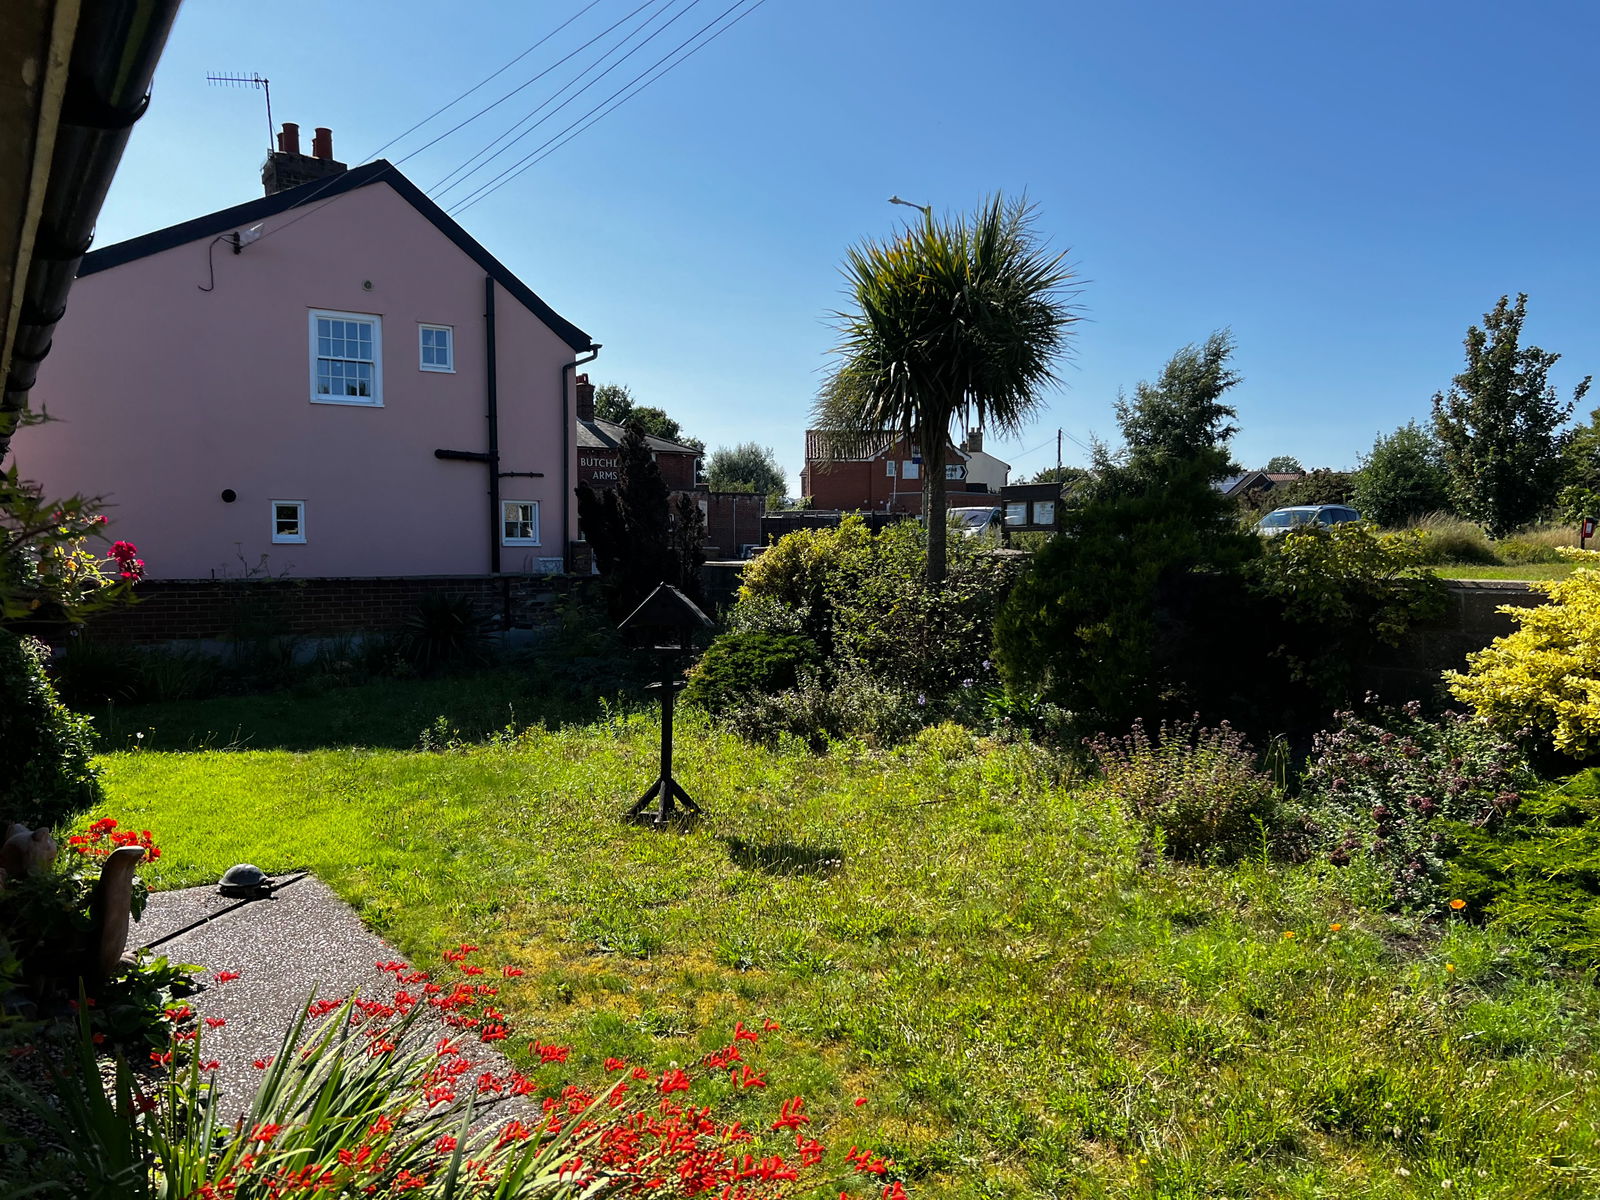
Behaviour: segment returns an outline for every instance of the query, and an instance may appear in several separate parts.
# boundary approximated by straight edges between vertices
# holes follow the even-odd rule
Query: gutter
[[[148,108],[150,84],[181,0],[87,0],[78,21],[45,193],[26,279],[8,369],[0,396],[0,459],[4,458],[23,413],[40,365],[49,352],[56,327],[65,312],[67,297],[79,266],[92,241],[94,227],[132,128]]]
[[[486,366],[486,395],[488,438],[490,529],[490,575],[499,575],[501,571],[501,551],[502,519],[500,497],[496,330],[495,309],[495,282],[492,276],[485,275]]]
[[[585,357],[580,357],[562,366],[559,377],[561,426],[559,443],[562,447],[562,518],[563,564],[566,571],[570,572],[572,568],[569,527],[573,490],[571,482],[571,457],[567,451],[569,444],[575,447],[576,427],[575,412],[569,412],[569,400],[573,394],[568,377],[575,378],[577,367],[594,361],[603,347],[600,343],[592,343]]]

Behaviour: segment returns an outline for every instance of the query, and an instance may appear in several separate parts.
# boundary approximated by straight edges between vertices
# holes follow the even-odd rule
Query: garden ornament
[[[252,864],[242,863],[229,868],[223,876],[219,884],[219,891],[222,895],[247,899],[259,899],[271,893],[274,884],[261,869]]]
[[[0,871],[6,878],[21,878],[37,872],[55,859],[58,848],[48,828],[42,827],[31,831],[21,824],[13,824],[8,827],[4,843],[0,847]]]
[[[672,776],[672,731],[675,694],[687,684],[673,668],[674,656],[690,648],[695,630],[713,626],[711,621],[684,593],[662,582],[639,607],[618,625],[622,632],[645,636],[663,657],[661,681],[647,685],[647,690],[660,692],[662,733],[659,775],[653,784],[625,815],[626,820],[662,827],[669,823],[690,823],[703,810]],[[652,800],[659,800],[657,809],[646,811]]]
[[[91,924],[87,939],[85,981],[91,985],[114,975],[122,963],[130,923],[134,876],[134,871],[146,853],[143,846],[123,846],[115,849],[107,856],[91,899],[90,908]]]

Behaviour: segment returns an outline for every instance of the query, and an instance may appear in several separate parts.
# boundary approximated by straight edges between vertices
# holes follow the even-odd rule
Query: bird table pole
[[[659,690],[661,702],[661,740],[659,773],[657,779],[626,815],[629,820],[660,825],[673,821],[688,821],[701,813],[701,808],[673,777],[672,772],[674,702],[676,693],[686,685],[683,680],[672,678],[669,673],[662,681],[648,685],[647,690]],[[659,801],[656,811],[646,811],[652,800]]]

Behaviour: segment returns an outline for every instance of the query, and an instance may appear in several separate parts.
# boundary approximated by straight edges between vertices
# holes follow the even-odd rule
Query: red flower
[[[439,1154],[449,1153],[455,1150],[458,1144],[458,1139],[450,1135],[443,1135],[434,1144],[434,1151]]]
[[[274,1056],[268,1056],[266,1057],[253,1060],[253,1067],[264,1070],[270,1066],[273,1060]]]
[[[665,1095],[678,1090],[688,1091],[690,1087],[690,1079],[681,1069],[673,1068],[663,1073],[658,1086],[661,1093]]]
[[[744,1028],[742,1021],[737,1021],[734,1034],[735,1040],[747,1040],[754,1043],[759,1041],[759,1033]]]
[[[269,1143],[283,1128],[280,1124],[266,1123],[258,1123],[253,1127],[249,1140],[258,1141],[264,1144]]]
[[[744,1088],[758,1087],[764,1088],[768,1085],[764,1077],[765,1072],[756,1073],[751,1071],[747,1064],[742,1064],[737,1071],[730,1069],[730,1079],[737,1087]]]
[[[224,1027],[227,1023],[226,1019],[218,1017],[208,1017],[203,1020],[206,1026],[213,1029]]]
[[[901,1182],[897,1180],[892,1184],[884,1188],[881,1194],[881,1200],[909,1200]]]
[[[629,1065],[625,1059],[614,1057],[606,1057],[604,1064],[604,1069],[608,1072],[618,1071],[626,1068]]]
[[[521,968],[507,965],[501,968],[503,977],[515,977],[524,975],[525,971]]]
[[[224,984],[236,980],[240,977],[239,973],[230,971],[219,971],[214,976],[214,982],[218,984]]]
[[[779,1120],[772,1124],[771,1128],[776,1131],[781,1129],[790,1128],[798,1129],[800,1125],[809,1123],[809,1118],[804,1112],[804,1098],[797,1096],[792,1099],[781,1103]]]
[[[865,1096],[855,1098],[853,1102],[854,1106],[859,1107],[863,1106],[868,1102]]]

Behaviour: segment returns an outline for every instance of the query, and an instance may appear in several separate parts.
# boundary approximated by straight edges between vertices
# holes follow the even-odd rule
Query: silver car
[[[1279,536],[1295,528],[1313,527],[1324,528],[1337,524],[1359,521],[1362,517],[1356,509],[1344,505],[1309,505],[1276,509],[1262,517],[1255,528],[1260,535],[1268,537]]]

